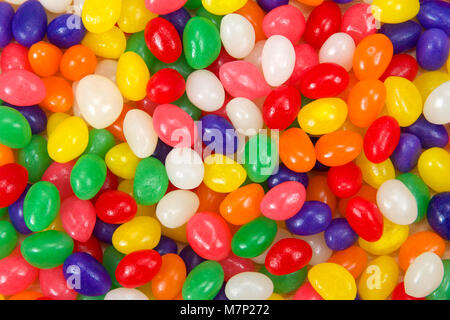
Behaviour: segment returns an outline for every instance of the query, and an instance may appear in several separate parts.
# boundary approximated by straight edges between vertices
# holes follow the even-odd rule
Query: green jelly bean
[[[150,70],[151,74],[154,74],[160,70],[166,68],[170,68],[175,70],[181,74],[185,79],[193,72],[193,69],[188,64],[184,55],[181,55],[180,58],[179,57],[177,61],[168,64],[157,60],[153,63],[151,68]]]
[[[246,169],[248,176],[253,182],[260,183],[266,181],[273,172],[278,164],[278,148],[276,143],[267,135],[263,134],[259,134],[249,139],[245,146],[244,155],[244,168]]]
[[[211,13],[202,7],[203,8],[199,8],[196,13],[197,15],[197,16],[205,18],[213,23],[220,32],[220,27],[223,16],[216,15]]]
[[[200,7],[202,7],[202,0],[187,0],[186,4],[183,6],[187,9],[196,9]]]
[[[12,224],[8,221],[0,221],[0,260],[10,255],[10,254],[14,249],[17,243],[18,237],[15,229]]]
[[[408,188],[415,198],[417,203],[418,210],[418,214],[417,218],[415,222],[419,222],[425,217],[430,199],[430,193],[428,188],[421,178],[413,173],[405,173],[398,176],[397,179],[404,183],[407,188]]]
[[[115,139],[112,133],[105,129],[97,129],[93,128],[89,133],[89,140],[88,145],[83,154],[95,154],[104,159],[106,154],[111,148],[115,146]]]
[[[60,195],[58,190],[53,183],[45,181],[41,181],[31,186],[25,197],[23,208],[25,224],[32,232],[38,232],[47,228],[56,218],[60,208]]]
[[[307,274],[307,268],[305,267],[295,272],[288,274],[279,276],[271,274],[266,268],[264,265],[259,271],[260,273],[264,274],[269,277],[272,281],[274,285],[274,293],[285,294],[290,293],[298,289],[304,282],[306,278]]]
[[[70,177],[70,183],[75,194],[79,198],[83,200],[88,200],[93,198],[99,191],[103,185],[106,179],[107,169],[104,160],[96,154],[87,154],[80,157],[72,169]]]
[[[78,293],[77,300],[104,300],[105,295],[97,296],[86,296],[79,294]]]
[[[68,256],[72,254],[74,246],[72,238],[64,232],[52,230],[45,231],[33,234],[24,239],[21,246],[21,252],[25,260],[33,266],[42,269],[48,269],[57,267],[62,265]]]
[[[231,244],[232,250],[235,255],[246,258],[253,258],[258,256],[264,252],[271,245],[275,238],[278,228],[276,222],[265,217],[259,217],[244,225],[234,234]]]
[[[2,207],[4,208],[0,208],[0,218],[4,216],[8,211],[7,207]]]
[[[221,41],[219,31],[213,23],[207,19],[202,17],[193,17],[188,22],[185,27],[183,35],[183,45],[186,58],[187,61],[190,66],[195,69],[203,69],[209,66],[216,60],[220,53],[221,47]]]
[[[202,115],[202,111],[192,104],[188,98],[186,94],[185,94],[179,99],[172,103],[176,105],[189,114],[194,121],[196,121],[200,119]]]
[[[143,31],[132,34],[128,39],[126,48],[125,52],[134,52],[140,56],[140,57],[144,60],[149,70],[156,60],[155,56],[153,55],[149,49],[146,44],[144,33],[144,31]]]
[[[157,159],[153,157],[149,157],[140,161],[136,169],[133,188],[134,197],[137,203],[143,205],[151,205],[157,203],[166,193],[168,186],[168,177],[164,165]]]
[[[444,261],[443,259],[444,269],[444,277],[439,287],[435,290],[428,296],[425,298],[428,300],[446,300],[446,301],[450,300],[450,259],[445,259]]]
[[[109,274],[111,278],[113,287],[121,287],[116,278],[115,273],[117,267],[120,262],[125,256],[125,254],[123,254],[118,251],[111,245],[105,249],[103,256],[103,260],[102,263],[105,268]]]
[[[220,290],[224,280],[224,272],[222,266],[216,261],[205,261],[196,266],[189,274],[186,279],[182,289],[182,296],[184,300],[213,300]]]
[[[25,167],[28,172],[29,182],[34,183],[40,180],[46,170],[52,162],[52,160],[49,156],[47,148],[47,140],[41,136],[37,135],[33,135],[29,144],[18,152],[18,163]]]
[[[29,124],[25,117],[18,111],[12,108],[4,106],[0,106],[0,143],[11,148],[18,149],[23,148],[28,145],[31,139],[32,132]]]

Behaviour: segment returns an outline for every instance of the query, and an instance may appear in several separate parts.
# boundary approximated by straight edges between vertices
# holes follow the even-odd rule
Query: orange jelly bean
[[[377,189],[376,189],[369,185],[363,184],[363,185],[356,195],[352,197],[347,198],[343,198],[339,200],[338,209],[341,215],[345,216],[346,212],[346,208],[349,201],[353,198],[357,196],[361,197],[371,202],[376,204],[376,199]]]
[[[170,253],[162,256],[162,264],[160,269],[157,274],[152,280],[151,284],[152,288],[152,292],[154,296],[157,300],[170,300],[175,299],[182,289],[186,276],[186,269],[185,264],[181,257],[176,254]]]
[[[126,139],[124,135],[123,129],[123,125],[126,114],[133,108],[125,104],[124,103],[122,111],[120,115],[114,123],[108,127],[106,129],[110,132],[119,140],[126,143]]]
[[[327,262],[338,264],[342,266],[350,272],[355,279],[359,277],[359,276],[364,270],[367,264],[368,258],[366,252],[361,248],[357,246],[352,246],[344,250],[335,252]]]
[[[291,128],[282,133],[279,143],[279,154],[282,161],[290,170],[297,172],[308,172],[314,167],[316,160],[315,149],[309,137],[302,129],[296,128]]]
[[[69,48],[64,54],[61,60],[60,66],[60,70],[64,77],[69,80],[76,81],[80,80],[86,76],[94,73],[97,65],[97,60],[95,55],[93,51],[89,48],[83,45],[76,45]]]
[[[74,99],[73,91],[71,85],[64,79],[60,77],[54,76],[49,77],[42,79],[46,89],[46,98],[39,104],[44,108],[51,111],[55,112],[59,112],[63,113],[71,109],[73,105]]]
[[[315,146],[316,157],[318,161],[327,166],[340,166],[354,160],[361,152],[363,145],[363,139],[360,134],[352,131],[346,131],[340,130],[323,136],[318,140]]]
[[[245,5],[234,13],[244,16],[252,25],[255,31],[255,42],[266,39],[265,35],[262,28],[262,22],[264,18],[265,13],[258,4],[254,1],[247,1]]]
[[[422,231],[424,232],[419,232],[412,235],[404,242],[400,248],[399,253],[399,264],[403,271],[406,271],[415,258],[425,252],[433,252],[438,255],[442,257],[445,251],[445,241],[439,236],[436,233],[428,231]]]
[[[357,78],[361,80],[368,79],[377,79],[383,75],[392,60],[393,54],[393,46],[389,38],[383,34],[379,33],[377,34],[369,35],[358,44],[355,50],[353,60],[353,70]]]
[[[297,0],[297,2],[310,6],[317,6],[323,3],[325,1],[323,0]]]
[[[219,209],[221,214],[228,223],[236,225],[243,225],[257,218],[261,213],[260,208],[260,204],[264,195],[264,189],[258,184],[249,184],[238,189],[228,194],[222,202]]]
[[[37,292],[33,291],[24,291],[22,292],[17,294],[10,297],[8,300],[35,300],[41,297],[43,297],[42,293]]]
[[[326,203],[330,208],[333,214],[336,208],[337,199],[328,186],[327,177],[320,175],[316,175],[309,180],[308,186],[306,192],[306,201],[320,201]]]
[[[63,55],[60,49],[54,45],[46,42],[41,41],[31,46],[28,52],[28,59],[33,72],[42,77],[48,77],[53,75],[57,73],[59,69],[60,62]]]
[[[209,188],[202,182],[199,187],[195,188],[195,192],[199,198],[200,205],[196,212],[213,212],[218,213],[220,209],[221,202],[224,200],[227,195],[226,193],[219,193],[214,191]]]
[[[2,166],[9,163],[14,163],[14,155],[12,149],[4,145],[0,144],[0,166]]]

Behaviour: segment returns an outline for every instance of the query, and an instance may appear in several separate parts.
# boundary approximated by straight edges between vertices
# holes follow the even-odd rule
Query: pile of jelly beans
[[[450,252],[447,247],[450,236],[450,61],[449,56],[450,2],[442,0],[292,0],[7,0],[0,3],[0,300],[135,300],[280,300],[285,299],[450,300]]]

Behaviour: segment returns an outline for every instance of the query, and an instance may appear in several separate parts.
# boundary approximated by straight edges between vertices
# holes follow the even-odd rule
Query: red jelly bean
[[[42,293],[47,297],[53,300],[76,300],[77,296],[77,292],[69,287],[63,273],[63,268],[64,267],[60,266],[55,268],[49,269],[41,269],[39,272],[39,282]]]
[[[348,74],[342,66],[332,63],[322,63],[311,68],[303,75],[300,86],[302,94],[311,99],[316,99],[328,97],[333,97],[344,91],[348,85],[350,79]]]
[[[173,102],[177,100],[184,94],[185,90],[185,81],[182,75],[177,71],[171,68],[164,68],[155,73],[150,79],[147,86],[147,95],[150,100],[156,103],[160,104],[164,104]]]
[[[89,254],[95,258],[95,259],[101,263],[102,263],[103,257],[103,253],[100,242],[99,241],[95,236],[91,236],[88,240],[84,242],[74,241],[74,248],[73,252],[84,252]]]
[[[74,239],[82,242],[87,241],[91,237],[96,221],[96,215],[94,205],[88,200],[81,200],[75,196],[71,196],[62,202],[60,210],[60,215],[62,224],[66,232]]]
[[[403,281],[399,283],[398,283],[393,292],[392,293],[391,299],[394,300],[425,300],[425,297],[421,298],[416,298],[406,294],[404,286],[404,282]]]
[[[350,35],[357,45],[363,38],[369,35],[376,33],[376,21],[371,12],[371,5],[366,3],[358,3],[348,8],[344,14],[342,20],[341,31],[346,33]]]
[[[162,262],[160,254],[154,250],[138,250],[127,255],[121,260],[117,266],[115,273],[116,278],[120,285],[127,288],[134,288],[142,286],[151,281],[161,268]]]
[[[337,197],[342,198],[347,198],[353,196],[358,193],[361,187],[363,182],[361,169],[357,165],[352,162],[350,162],[344,165],[330,168],[328,172],[327,181],[328,185],[330,189]]]
[[[398,144],[400,137],[400,128],[396,119],[389,116],[383,116],[373,122],[368,129],[364,138],[364,151],[368,160],[374,163],[380,163],[386,160],[394,151]]]
[[[14,295],[23,291],[27,289],[38,277],[39,269],[32,266],[23,258],[18,247],[11,255],[3,259],[0,259],[0,294],[5,295]]]
[[[412,81],[414,80],[418,72],[418,64],[416,60],[411,55],[405,54],[398,54],[394,55],[388,67],[384,73],[380,78],[381,81],[383,81],[389,77],[393,76],[402,77]]]
[[[304,240],[292,238],[286,238],[277,242],[272,246],[267,255],[265,261],[265,266],[269,272],[275,275],[284,275],[295,272],[307,265],[311,259],[312,255],[312,250],[309,244]]]
[[[297,290],[293,298],[293,300],[323,300],[323,299],[315,290],[309,282],[306,282]]]
[[[320,48],[323,44],[331,35],[340,31],[341,25],[341,12],[339,6],[335,2],[327,1],[314,8],[308,18],[304,35],[304,40],[311,45],[316,48]]]
[[[255,265],[252,260],[245,258],[237,256],[231,252],[230,252],[229,256],[219,262],[224,270],[224,281],[228,281],[232,277],[237,274],[244,272],[255,272]]]
[[[181,56],[182,50],[182,45],[180,37],[175,27],[168,21],[162,18],[158,17],[149,21],[145,30],[145,40],[148,47],[157,59],[165,63],[173,63]]]
[[[15,106],[30,106],[38,104],[44,100],[46,96],[46,89],[42,80],[32,72],[25,70],[12,70],[0,74],[0,99],[1,99]]]
[[[305,30],[305,19],[302,12],[297,7],[290,5],[284,5],[276,8],[272,10],[264,17],[262,25],[263,30],[267,38],[273,35],[280,35],[284,36],[290,40],[294,45],[299,42],[301,37]]]
[[[28,179],[28,172],[24,167],[19,164],[14,163],[10,163],[0,167],[0,208],[9,206],[17,200],[26,188]]]
[[[98,217],[103,221],[110,224],[121,224],[131,220],[135,215],[137,211],[137,206],[136,202],[134,198],[128,194],[124,192],[115,190],[111,190],[102,193],[98,198],[95,204],[95,210]]]
[[[301,95],[294,87],[283,85],[272,91],[266,99],[263,106],[263,118],[268,128],[283,130],[290,126],[296,118],[301,106]]]
[[[68,197],[74,195],[70,182],[70,175],[73,167],[75,163],[75,161],[65,163],[61,163],[53,162],[47,169],[44,173],[41,179],[43,181],[47,181],[52,183],[55,185],[59,192],[61,200],[63,200]]]
[[[13,70],[26,70],[31,71],[31,67],[28,60],[28,49],[25,47],[17,43],[10,43],[3,49],[0,58],[0,65],[2,72]]]
[[[373,242],[378,240],[381,238],[383,230],[383,217],[376,204],[369,201],[364,198],[358,196],[351,199],[347,204],[345,217],[352,228],[360,237],[367,241]]]

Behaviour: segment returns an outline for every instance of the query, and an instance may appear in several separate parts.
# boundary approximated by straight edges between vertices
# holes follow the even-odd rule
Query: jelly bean
[[[427,220],[432,229],[442,237],[447,240],[450,238],[450,229],[448,226],[448,222],[450,218],[450,192],[444,192],[436,194],[432,197],[427,210]]]
[[[438,71],[431,71],[429,72],[425,72],[420,75],[414,80],[414,84],[418,89],[422,96],[423,101],[427,101],[426,100],[432,91],[433,91],[442,84],[450,80],[450,75],[444,72]]]
[[[152,281],[152,292],[156,299],[161,300],[170,300],[175,298],[178,293],[182,290],[183,284],[186,278],[186,269],[185,265],[183,261],[180,257],[175,254],[167,254],[162,257],[162,262],[161,267],[156,275]]]
[[[315,50],[311,45],[302,43],[304,44],[299,44],[294,46],[295,53],[296,55],[294,69],[290,78],[286,82],[287,85],[294,86],[298,89],[300,88],[300,82],[304,73],[311,67],[315,66],[315,65],[319,64],[319,57]]]
[[[18,238],[16,232],[16,231],[13,226],[9,221],[0,221],[0,259],[4,259],[5,257],[9,256],[16,246]]]
[[[74,194],[70,184],[70,174],[75,162],[61,163],[53,162],[47,169],[44,173],[41,179],[43,181],[47,181],[53,183],[57,188],[60,194],[60,198],[63,200],[68,197]]]
[[[383,116],[373,122],[368,129],[364,138],[364,151],[368,160],[374,163],[380,163],[389,158],[397,146],[400,138],[400,128],[396,119],[389,116]]]
[[[201,7],[196,12],[197,17],[201,17],[204,18],[213,23],[213,24],[220,32],[220,28],[221,22],[224,16],[222,15],[216,15],[206,10],[205,8]]]
[[[0,20],[0,47],[4,47],[8,45],[11,41],[13,36],[12,33],[12,28],[11,24],[14,16],[14,10],[12,6],[8,3],[3,2],[5,3],[0,4],[1,11]]]
[[[389,38],[383,34],[373,34],[375,35],[370,35],[363,39],[356,47],[353,59],[353,69],[356,76],[359,80],[364,80],[370,78],[378,79],[386,70],[392,60],[393,52],[393,46]]]
[[[417,47],[416,52],[417,60],[419,64],[423,69],[428,70],[437,70],[444,66],[449,54],[449,50],[450,46],[447,34],[440,29],[434,28],[425,31],[420,37],[417,43]],[[430,54],[434,56],[430,59]]]
[[[336,197],[331,191],[328,186],[327,179],[325,176],[317,175],[310,179],[307,190],[307,194],[306,201],[317,201],[322,202],[326,204],[330,207],[332,213],[335,211],[336,205]]]
[[[260,216],[260,203],[264,196],[264,190],[259,184],[250,184],[236,189],[229,194],[221,201],[219,211],[226,221],[235,225],[243,225],[255,219]]]
[[[61,72],[67,80],[77,81],[80,80],[86,76],[94,73],[96,68],[97,62],[95,55],[93,51],[87,47],[83,45],[74,45],[67,50],[64,54],[61,60],[60,67]]]
[[[163,226],[170,228],[177,228],[182,226],[187,223],[192,216],[196,213],[199,206],[199,201],[198,197],[194,192],[183,190],[176,190],[168,193],[159,201],[156,210],[156,215]]]
[[[265,43],[262,52],[262,67],[264,78],[268,84],[275,87],[279,86],[288,80],[291,76],[293,72],[295,64],[295,56],[296,56],[294,48],[291,42],[285,37],[281,35],[272,35]]]
[[[330,224],[332,215],[330,207],[326,204],[322,202],[318,201],[306,201],[300,211],[295,215],[286,221],[286,225],[290,232],[297,235],[312,235],[317,234],[325,230]]]
[[[425,300],[425,298],[417,298],[410,296],[406,294],[404,286],[404,282],[402,281],[396,286],[392,293],[391,300]]]
[[[157,252],[162,256],[166,254],[175,253],[175,255],[178,251],[178,248],[176,242],[168,237],[162,236],[158,244],[154,249]]]
[[[40,269],[51,269],[62,265],[71,254],[73,250],[73,241],[66,233],[52,230],[40,232],[29,236],[23,241],[20,250],[25,260],[33,266]]]
[[[231,241],[231,245],[233,253],[240,257],[249,258],[253,258],[258,256],[268,249],[272,242],[274,241],[277,230],[277,226],[275,222],[265,217],[259,217],[244,225],[236,232]]]
[[[134,52],[138,54],[144,61],[146,64],[148,69],[150,69],[153,64],[154,64],[156,59],[152,53],[151,53],[146,44],[144,31],[139,32],[135,33],[128,38],[125,52]],[[114,74],[115,76],[115,71]]]
[[[77,292],[67,286],[67,284],[63,274],[63,270],[62,266],[50,269],[41,269],[39,272],[39,282],[42,293],[46,296],[55,300],[75,300],[77,296]]]
[[[246,98],[233,98],[226,106],[226,113],[238,133],[248,136],[252,136],[256,134],[263,126],[263,118],[262,114],[260,110],[253,102]]]
[[[174,148],[167,156],[165,164],[168,178],[176,188],[189,190],[198,187],[204,178],[205,174],[205,168],[202,162],[202,160],[198,153],[189,148]],[[211,186],[207,184],[209,188]],[[206,177],[205,182],[206,184]]]
[[[15,106],[29,106],[37,104],[44,100],[46,94],[46,90],[44,84],[41,79],[31,72],[24,70],[10,70],[12,71],[3,72],[0,76],[0,99]]]
[[[123,123],[123,132],[129,146],[135,155],[140,158],[145,158],[151,156],[157,148],[158,137],[153,126],[153,119],[145,112],[141,110],[135,109],[127,112]]]
[[[225,100],[225,91],[219,79],[211,72],[207,70],[197,70],[189,75],[186,82],[186,93],[190,101],[197,107],[203,111],[210,112],[216,111],[221,108]]]
[[[137,206],[135,200],[129,195],[123,192],[114,190],[110,190],[102,193],[98,198],[95,204],[95,211],[98,217],[103,221],[107,223],[114,224],[120,224],[124,223],[133,219],[137,211]]]
[[[370,5],[366,3],[356,3],[346,10],[346,11],[342,17],[341,31],[346,33],[350,35],[353,39],[356,45],[357,44],[366,37],[373,34],[377,31],[375,19],[370,9]]]
[[[224,2],[219,0],[202,0],[202,4],[205,9],[210,12],[217,15],[224,15],[229,14],[241,8],[246,4],[247,0],[236,0],[228,1]]]
[[[439,86],[431,92],[425,102],[424,106],[423,113],[426,119],[430,122],[434,124],[445,124],[450,123],[450,112],[445,107],[445,103],[449,96],[450,81],[447,81]]]
[[[175,0],[168,3],[164,1],[158,0],[145,0],[145,5],[149,11],[153,12],[157,14],[165,14],[170,13],[179,9],[186,3],[186,0]]]
[[[255,39],[257,42],[261,40],[265,39],[265,37],[262,26],[263,21],[265,14],[263,10],[257,2],[251,1],[247,1],[244,6],[234,13],[244,16],[253,26],[255,33]]]
[[[29,123],[32,134],[36,134],[41,133],[46,129],[47,123],[47,117],[44,111],[38,106],[20,107],[18,107],[10,106],[20,112],[26,119]]]
[[[124,52],[126,48],[126,38],[123,32],[117,27],[114,27],[108,31],[99,34],[88,32],[81,42],[83,45],[91,49],[97,56],[108,59],[118,59]]]
[[[422,32],[422,28],[417,22],[411,21],[407,21],[402,23],[396,24],[385,24],[381,27],[380,32],[387,36],[391,41],[393,45],[394,50],[394,54],[396,54],[404,52],[414,48]]]
[[[151,281],[161,268],[162,260],[160,255],[155,250],[141,250],[139,251],[135,251],[125,256],[119,263],[116,269],[115,274],[117,281],[126,288],[134,288],[142,286]]]
[[[430,194],[428,189],[423,180],[416,175],[411,173],[405,173],[398,176],[397,175],[397,179],[403,182],[416,199],[418,210],[418,215],[416,221],[417,222],[423,219],[426,213],[430,198]]]
[[[0,260],[0,273],[1,277],[0,286],[0,294],[5,295],[13,295],[21,292],[25,290],[36,280],[38,276],[39,270],[28,263],[22,256],[20,250],[16,249],[11,255]]]
[[[14,155],[12,149],[2,144],[0,144],[0,166],[11,163],[14,163]]]
[[[133,189],[134,197],[137,203],[143,205],[151,205],[157,203],[164,195],[168,187],[168,175],[162,163],[157,158],[149,157],[139,162],[136,169],[136,176],[134,182]]]
[[[18,152],[18,157],[17,162],[26,168],[28,172],[28,180],[31,182],[36,182],[40,180],[45,171],[49,166],[52,162],[47,152],[47,141],[42,137],[37,135],[33,135],[31,140],[29,144]]]
[[[357,290],[355,280],[351,274],[343,267],[334,263],[322,263],[311,268],[308,272],[308,279],[312,286],[323,299],[328,300],[353,300],[356,296],[356,292]]]
[[[449,270],[450,263],[449,259],[445,259],[444,261],[443,259],[444,269],[444,278],[438,288],[434,290],[431,294],[427,296],[427,300],[447,300],[450,294],[449,288],[450,278],[450,268]]]
[[[114,232],[112,240],[114,246],[118,251],[126,254],[140,250],[151,250],[158,244],[161,234],[161,228],[159,222],[154,218],[143,216],[136,217],[132,220],[123,224]]]
[[[106,294],[111,289],[111,279],[107,271],[97,260],[87,253],[81,252],[70,254],[70,256],[64,261],[63,269],[63,273],[68,285],[80,294],[88,296],[98,296]]]
[[[105,243],[111,244],[112,242],[112,238],[113,234],[115,231],[120,225],[108,224],[104,222],[97,218],[95,226],[93,232],[93,234],[96,238]]]
[[[125,254],[123,254],[118,251],[113,247],[115,246],[109,246],[105,248],[104,255],[103,254],[102,264],[108,273],[111,279],[112,285],[114,287],[120,287],[120,285],[115,277],[115,271],[117,267],[117,266],[120,262],[125,256]]]
[[[320,63],[320,64],[312,67],[304,73],[300,85],[301,92],[308,98],[312,99],[316,99],[336,96],[344,90],[348,86],[349,80],[348,72],[341,66],[334,63]]]
[[[333,219],[325,231],[324,235],[327,246],[331,249],[337,251],[346,249],[354,244],[358,238],[358,236],[354,230],[351,227],[346,219],[342,218],[336,218],[338,219]]]
[[[380,256],[369,263],[359,279],[358,292],[363,300],[385,300],[390,296],[398,281],[399,273],[399,268],[394,258],[387,256]]]
[[[305,188],[308,186],[309,179],[306,173],[300,173],[292,171],[282,164],[281,163],[279,168],[277,172],[270,176],[267,181],[267,184],[270,189],[283,182],[288,181],[295,181],[299,182],[303,184]]]
[[[450,154],[446,150],[439,148],[432,148],[423,152],[419,159],[418,164],[419,173],[424,182],[432,189],[438,192],[444,192],[450,190],[449,180],[445,178],[448,177],[450,169]]]
[[[145,29],[145,37],[147,45],[150,50],[155,56],[159,60],[165,63],[173,63],[179,58],[182,52],[182,46],[180,37],[174,26],[167,20],[158,17],[151,20],[147,25]]]
[[[134,101],[142,100],[146,95],[146,87],[150,78],[150,74],[143,59],[137,54],[133,52],[125,52],[120,58],[118,63],[116,76],[117,80],[117,84],[123,96],[128,99]]]
[[[232,159],[220,154],[209,155],[205,160],[204,175],[203,181],[207,186],[214,191],[222,193],[229,193],[239,188],[244,182],[247,176],[245,169],[239,164]]]
[[[257,0],[258,5],[264,10],[264,11],[269,12],[276,8],[280,6],[287,5],[289,1],[285,0]]]
[[[412,81],[415,79],[418,72],[418,64],[416,60],[411,55],[407,54],[397,54],[393,56],[391,61],[388,67],[384,73],[379,79],[380,81],[384,81],[388,78],[392,76],[402,77]]]
[[[122,2],[122,9],[117,23],[121,30],[127,33],[134,33],[139,32],[145,29],[145,27],[149,21],[156,17],[156,14],[151,12],[146,8],[144,0],[126,0]]]
[[[406,271],[404,280],[405,286],[405,292],[409,295],[418,298],[424,297],[428,295],[438,288],[444,277],[444,268],[443,263],[439,256],[432,252],[425,252],[418,256]]]
[[[222,48],[218,57],[213,63],[206,68],[208,70],[212,72],[219,78],[220,76],[220,70],[223,65],[229,62],[238,61],[230,55],[225,49],[226,48]]]
[[[98,33],[106,32],[112,28],[118,20],[121,12],[122,5],[122,1],[115,0],[108,3],[109,4],[104,4],[100,1],[96,0],[86,0],[83,6],[82,15],[83,23],[87,30],[91,32]]]
[[[144,293],[139,290],[131,288],[117,288],[110,291],[104,296],[104,300],[149,300],[149,298]]]
[[[294,216],[303,206],[306,196],[305,188],[301,183],[294,181],[286,181],[272,188],[263,198],[260,204],[260,209],[263,215],[273,220],[285,220]]]
[[[266,257],[271,247],[271,244],[273,244],[277,242],[282,239],[288,238],[292,238],[292,234],[290,233],[285,229],[281,228],[277,228],[277,230],[274,238],[271,242],[266,250],[265,250],[259,255],[253,258],[251,258],[252,261],[258,264],[264,264],[265,262]],[[264,218],[266,217],[261,217]]]
[[[60,61],[62,57],[62,53],[60,49],[54,45],[41,41],[36,43],[31,46],[28,52],[29,62],[33,72],[42,77],[46,77],[54,75],[59,69]]]
[[[386,2],[381,0],[373,0],[371,8],[372,13],[376,19],[382,22],[387,23],[395,23],[393,24],[401,23],[413,18],[418,14],[420,7],[419,0],[409,0],[403,1],[395,0]]]
[[[183,260],[186,266],[187,273],[190,273],[196,266],[205,261],[205,260],[196,253],[195,252],[189,245],[187,245],[181,250],[179,255]]]
[[[339,166],[344,165],[355,159],[361,151],[363,146],[363,139],[359,134],[351,131],[335,131],[337,132],[330,133],[323,136],[318,140],[315,146],[317,160],[326,165],[331,166]],[[336,144],[337,140],[340,143]],[[358,164],[358,166],[362,166]]]
[[[91,236],[88,240],[84,242],[74,241],[74,252],[85,252],[89,254],[94,257],[94,258],[100,262],[102,261],[103,257],[103,251],[100,244],[99,240],[94,236]]]
[[[419,117],[422,111],[422,99],[419,92],[412,82],[404,78],[398,77],[389,77],[384,81],[387,90],[386,101],[387,113],[396,119],[401,127],[411,126]]]
[[[352,246],[344,250],[335,252],[332,257],[328,261],[328,262],[337,264],[342,266],[350,272],[355,279],[359,277],[359,276],[364,270],[367,264],[367,254],[364,250],[357,246]]]
[[[388,255],[398,250],[408,237],[409,229],[408,225],[399,225],[392,222],[384,218],[383,221],[383,230],[382,235],[380,239],[374,242],[369,242],[361,238],[359,240],[359,246],[369,253],[373,255]]]
[[[161,17],[167,20],[174,26],[178,33],[180,37],[180,39],[182,38],[184,29],[187,23],[191,17],[190,13],[184,8],[180,8],[180,9],[164,15],[162,16]]]
[[[360,189],[362,185],[362,175],[361,170],[358,166],[351,162],[345,165],[341,166],[334,167],[329,169],[327,178],[327,182],[330,189],[337,197],[342,198],[347,198],[352,196],[356,194]]]
[[[323,299],[314,289],[309,282],[305,282],[296,292],[293,298],[293,300],[323,300]]]
[[[44,8],[40,2],[36,0],[30,0],[20,5],[15,14],[12,20],[12,33],[16,41],[23,46],[28,47],[42,40],[46,34],[47,24],[47,16]]]
[[[225,288],[225,292],[228,299],[233,300],[266,300],[273,294],[274,286],[270,278],[266,275],[261,273],[255,272],[243,272],[232,277],[227,283]]]
[[[106,154],[115,144],[114,136],[108,131],[104,129],[93,129],[89,131],[89,142],[83,154],[95,154],[101,157],[101,158],[105,158]]]
[[[308,18],[306,23],[306,27],[304,35],[304,40],[311,45],[316,48],[320,48],[327,39],[332,35],[340,30],[341,26],[341,12],[339,7],[335,2],[327,1],[314,8]]]
[[[70,180],[72,188],[76,196],[81,199],[84,200],[92,199],[99,191],[105,182],[106,176],[106,164],[99,156],[92,154],[88,154],[80,157],[73,168],[71,173]]]
[[[68,0],[57,1],[51,0],[40,0],[41,4],[49,11],[53,13],[62,13],[68,10],[69,5],[71,5],[72,1]]]
[[[338,98],[322,98],[309,103],[301,109],[298,115],[298,122],[300,126],[306,133],[314,135],[321,135],[333,132],[341,127],[347,116],[347,104],[342,100]],[[338,139],[333,141],[339,141]]]
[[[351,70],[352,66],[353,56],[355,49],[355,44],[353,39],[347,33],[340,32],[332,35],[326,40],[320,49],[319,54],[319,59],[320,63],[333,63],[339,65],[344,68],[347,72]]]
[[[45,86],[46,92],[47,94],[45,98],[40,104],[43,108],[55,112],[65,112],[69,110],[73,105],[74,97],[73,91],[71,85],[67,81],[60,77],[52,76],[53,77],[43,78],[42,80]]]
[[[175,101],[182,97],[185,91],[185,81],[181,74],[175,70],[169,68],[165,68],[160,70],[152,76],[148,84],[147,89],[147,95],[151,101],[159,104],[170,103]]]
[[[307,272],[306,268],[303,268],[297,271],[287,275],[279,276],[274,275],[267,271],[268,270],[264,267],[260,269],[260,273],[264,274],[272,280],[274,287],[274,292],[285,294],[292,292],[300,287],[306,278]]]
[[[351,199],[348,203],[346,209],[346,218],[350,225],[361,238],[367,241],[372,242],[378,241],[381,238],[383,230],[383,217],[376,204],[369,201],[361,197],[358,196]]]
[[[447,145],[449,138],[447,131],[443,125],[437,125],[429,122],[421,115],[418,120],[410,126],[402,130],[408,134],[412,134],[417,137],[423,148],[427,149],[435,147],[444,147]]]
[[[87,123],[97,129],[102,129],[107,127],[114,123],[120,115],[123,107],[123,98],[117,86],[110,80],[102,76],[96,75],[89,75],[81,79],[76,90],[76,99],[79,105],[80,110],[83,117]]]
[[[244,155],[245,159],[244,167],[250,180],[259,183],[266,181],[271,174],[275,171],[278,164],[278,147],[272,138],[264,134],[258,134],[257,136],[251,137],[245,145]]]
[[[12,108],[8,107],[0,106],[0,129],[3,134],[0,138],[0,143],[7,147],[16,149],[23,148],[28,145],[31,140],[31,129],[29,124],[24,116],[18,111]]]
[[[309,265],[313,266],[327,261],[331,256],[333,251],[327,247],[324,237],[323,233],[316,233],[318,234],[307,236],[300,236],[294,237],[305,241],[311,246],[312,252],[312,257],[310,261],[309,260]]]
[[[26,70],[31,71],[31,67],[28,60],[28,49],[25,47],[17,43],[10,43],[4,47],[0,56],[0,61],[3,72],[14,70]]]
[[[263,109],[263,115],[264,121],[269,128],[284,130],[294,121],[300,109],[301,101],[301,97],[298,91],[294,87],[288,86],[281,86],[271,92],[264,102]]]
[[[215,261],[205,261],[198,265],[190,272],[185,281],[182,288],[182,294],[183,300],[213,300],[214,298],[220,290],[224,279],[224,273],[220,264]]]
[[[449,37],[450,35],[450,25],[448,24],[448,20],[450,13],[450,6],[444,1],[426,1],[428,2],[421,3],[420,10],[417,16],[417,18],[421,24],[425,29],[437,28],[441,29],[446,32]]]
[[[266,257],[265,266],[270,273],[276,275],[285,275],[299,270],[308,264],[312,256],[312,250],[309,244],[302,239],[287,238],[279,241],[274,244],[269,251]]]
[[[298,43],[303,34],[305,30],[305,19],[302,12],[297,8],[293,6],[289,5],[282,5],[270,11],[264,18],[262,25],[263,30],[265,35],[269,38],[273,35],[281,35],[289,39],[294,45]]]
[[[222,19],[220,27],[220,36],[225,49],[229,55],[237,59],[241,59],[249,55],[253,49],[255,42],[255,32],[251,23],[244,17],[238,14],[228,14]]]
[[[232,125],[223,117],[213,114],[204,116],[201,120],[201,133],[204,144],[208,151],[210,150],[216,153],[225,154],[233,154],[237,151],[238,145],[238,138],[236,133]]]
[[[232,252],[224,260],[219,261],[224,271],[224,280],[227,281],[231,278],[237,274],[244,272],[251,272],[255,271],[255,266],[252,260],[236,256]]]
[[[85,35],[86,33],[86,29],[83,24],[80,16],[73,14],[64,14],[59,16],[54,19],[48,24],[47,31],[47,37],[49,42],[60,48],[69,48],[80,43]]]

